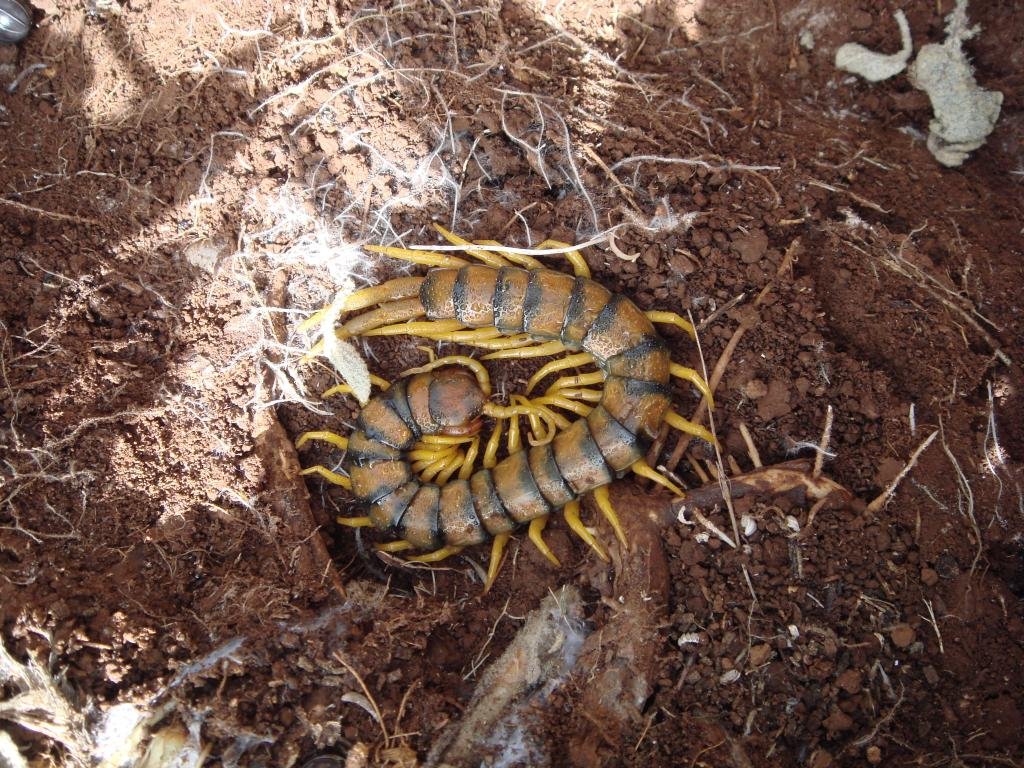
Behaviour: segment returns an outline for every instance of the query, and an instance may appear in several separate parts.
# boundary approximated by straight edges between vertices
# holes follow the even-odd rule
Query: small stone
[[[755,231],[745,235],[741,235],[733,240],[732,246],[739,256],[742,262],[746,264],[750,264],[755,263],[763,257],[769,245],[769,241],[767,235],[761,231]]]
[[[859,670],[853,669],[848,669],[839,676],[837,680],[837,685],[845,692],[852,695],[858,693],[862,689],[863,681],[863,675]]]
[[[739,680],[742,674],[736,669],[731,669],[722,674],[719,679],[719,683],[723,685],[727,685],[735,682]]]
[[[921,569],[920,578],[922,583],[927,586],[933,586],[939,581],[939,576],[937,572],[931,568],[926,568]]]
[[[881,761],[881,749],[876,745],[870,745],[866,751],[866,758],[869,764],[874,765],[878,765]]]
[[[939,675],[936,670],[932,665],[926,665],[923,670],[923,673],[927,682],[932,686],[937,685],[940,679]]]
[[[810,768],[828,768],[832,765],[833,759],[830,753],[821,747],[812,754],[808,764]]]
[[[853,719],[842,710],[836,709],[822,722],[830,732],[835,733],[846,731],[850,729],[853,725]]]
[[[755,400],[765,396],[768,392],[768,388],[764,381],[757,379],[752,379],[742,387],[742,392],[744,396],[751,400]]]
[[[895,646],[902,648],[907,648],[913,643],[916,638],[916,633],[914,629],[906,624],[900,624],[890,628],[890,638]]]
[[[752,647],[750,653],[750,662],[753,667],[758,667],[765,663],[770,657],[773,651],[770,645],[766,644],[760,644]]]

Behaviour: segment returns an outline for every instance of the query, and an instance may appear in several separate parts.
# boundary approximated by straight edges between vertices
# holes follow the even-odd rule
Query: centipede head
[[[429,411],[438,433],[455,436],[472,435],[478,433],[482,424],[481,414],[486,401],[486,397],[473,373],[464,367],[454,366],[445,366],[432,371],[429,386]]]

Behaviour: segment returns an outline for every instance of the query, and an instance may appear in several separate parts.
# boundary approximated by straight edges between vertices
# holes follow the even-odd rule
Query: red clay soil
[[[38,28],[21,47],[0,47],[0,158],[0,639],[17,661],[35,657],[67,688],[89,734],[113,704],[131,703],[195,730],[213,765],[420,765],[465,711],[480,676],[548,593],[570,583],[582,594],[585,644],[562,684],[533,697],[518,742],[495,740],[479,760],[488,765],[974,766],[1024,764],[1024,310],[1024,9],[1011,2],[974,3],[968,11],[983,31],[966,45],[982,85],[1004,93],[1003,113],[988,143],[958,170],[939,167],[925,147],[930,104],[902,75],[873,86],[833,69],[834,48],[849,40],[890,52],[900,45],[888,2],[750,2],[447,3],[65,2],[37,1]],[[770,492],[736,499],[740,546],[730,547],[698,521],[676,522],[667,497],[630,478],[614,488],[635,543],[606,566],[557,519],[545,534],[563,567],[554,568],[525,540],[515,543],[493,592],[480,597],[485,548],[420,568],[373,552],[374,535],[336,526],[334,516],[357,513],[344,490],[297,476],[297,466],[338,459],[318,446],[295,453],[289,441],[311,427],[346,431],[355,412],[350,402],[316,395],[336,380],[325,366],[288,379],[296,321],[329,298],[348,271],[362,284],[398,273],[395,265],[338,244],[438,242],[434,220],[466,236],[529,246],[549,237],[578,242],[625,221],[615,237],[585,251],[596,279],[644,307],[694,314],[709,371],[739,328],[744,329],[718,389],[714,420],[733,473],[755,469],[739,425],[746,425],[766,467],[801,458],[808,472],[830,406],[836,414],[823,475],[851,492],[841,504]],[[904,3],[916,46],[941,40],[951,0]],[[33,766],[68,761],[67,746],[13,722],[1,723]],[[425,359],[412,340],[365,345],[371,369],[386,377]],[[930,434],[939,431],[887,503],[868,507]],[[691,487],[703,483],[670,436],[660,456]],[[503,392],[519,391],[527,367],[489,364]],[[675,359],[700,367],[694,344],[667,331]],[[720,503],[698,510],[732,539],[733,523]],[[304,384],[318,413],[295,402],[288,384]],[[692,390],[678,388],[679,411],[697,408]],[[715,458],[706,447],[690,446],[694,461]],[[0,675],[0,700],[19,689]],[[372,696],[383,724],[365,710]]]

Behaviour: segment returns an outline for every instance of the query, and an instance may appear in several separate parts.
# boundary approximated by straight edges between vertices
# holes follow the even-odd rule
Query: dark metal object
[[[8,43],[13,44],[22,41],[30,32],[32,28],[32,16],[28,9],[17,0],[0,0],[0,44]]]

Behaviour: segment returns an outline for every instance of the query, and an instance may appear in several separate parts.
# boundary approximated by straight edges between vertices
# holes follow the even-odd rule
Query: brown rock
[[[755,667],[758,667],[765,663],[770,657],[773,651],[770,645],[766,644],[760,644],[752,647],[750,653],[750,664]]]
[[[761,379],[752,379],[743,386],[742,391],[745,396],[752,400],[760,399],[768,394],[768,387]]]
[[[867,748],[865,755],[869,764],[874,765],[880,764],[882,756],[881,753],[881,749],[876,745],[872,745]]]
[[[920,578],[922,583],[927,586],[933,586],[938,582],[939,578],[938,574],[935,570],[926,567],[921,570]]]
[[[848,669],[837,678],[837,686],[850,695],[858,693],[862,689],[863,681],[863,676],[860,670],[854,669]]]
[[[767,421],[786,415],[792,410],[790,403],[790,391],[788,383],[779,379],[775,379],[769,384],[767,394],[758,402],[758,415],[762,420]]]
[[[900,624],[890,628],[890,638],[894,645],[900,648],[906,648],[910,646],[916,638],[916,633],[914,629],[906,624]]]
[[[739,236],[733,240],[732,246],[744,264],[752,264],[760,260],[764,255],[768,247],[769,242],[767,235],[763,232],[758,230]]]
[[[836,709],[822,722],[831,733],[836,733],[846,731],[852,728],[854,721],[850,716],[838,709]]]

